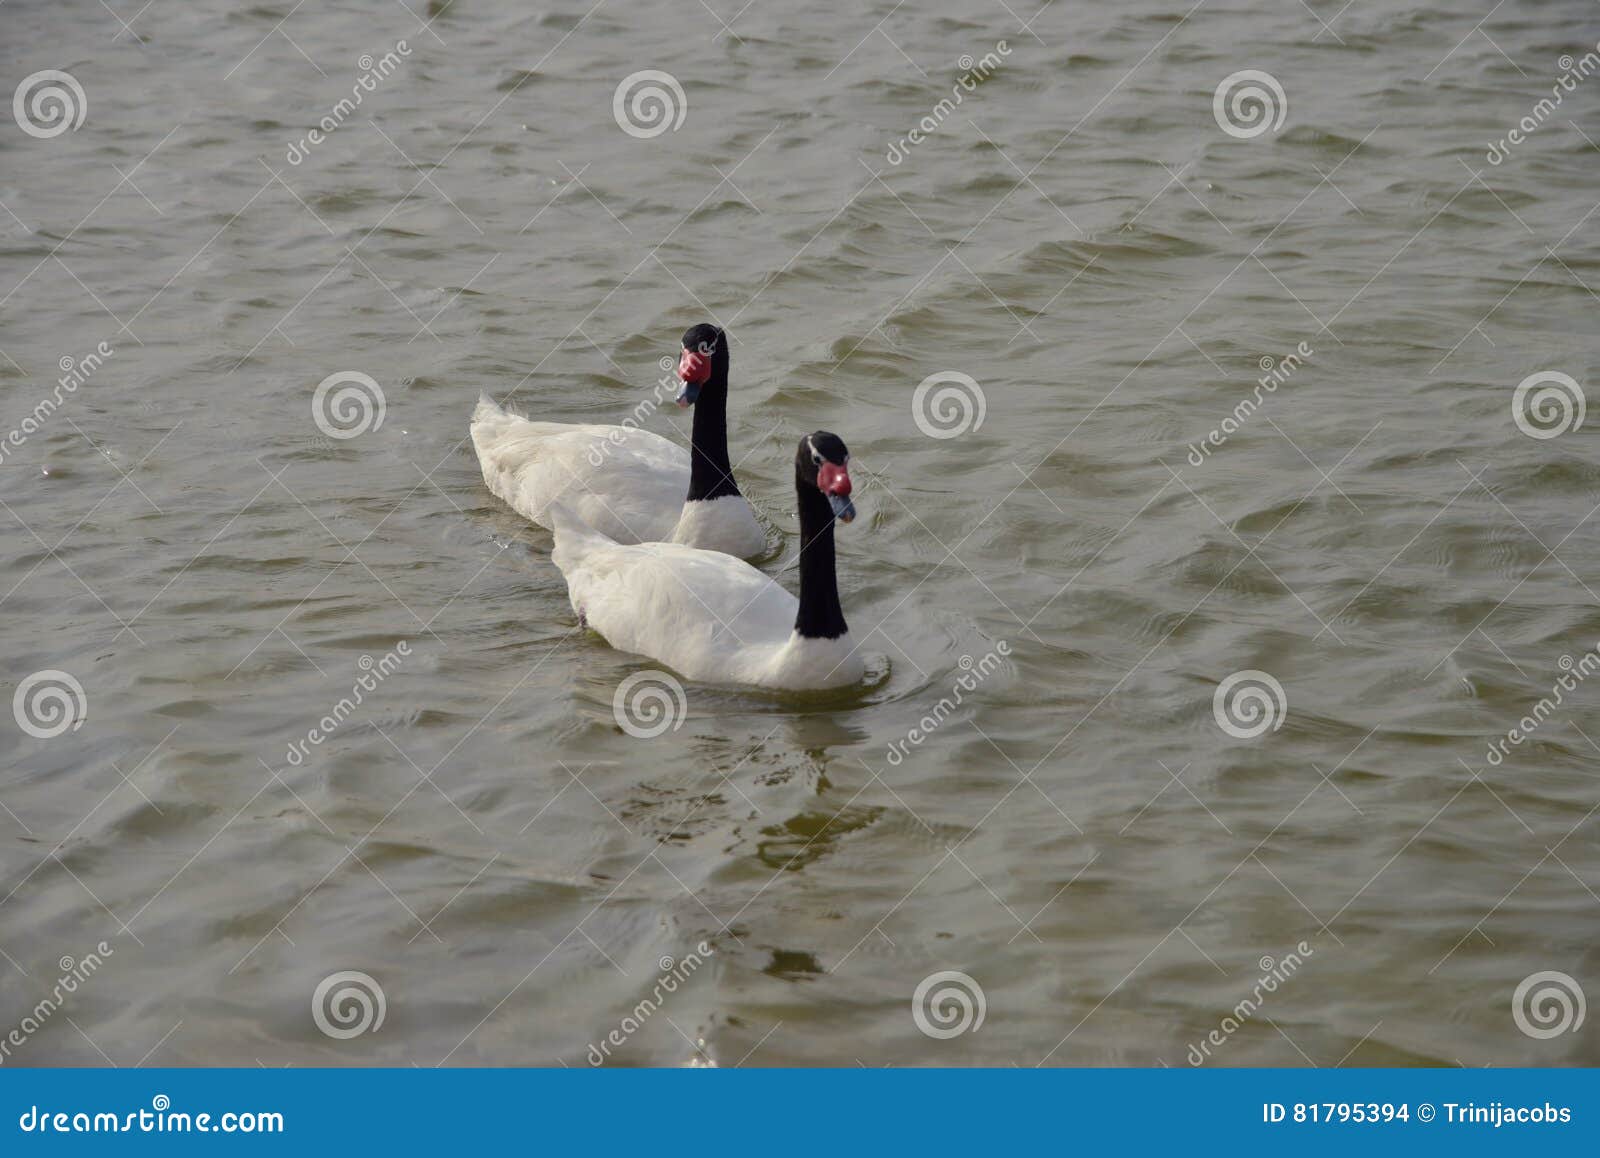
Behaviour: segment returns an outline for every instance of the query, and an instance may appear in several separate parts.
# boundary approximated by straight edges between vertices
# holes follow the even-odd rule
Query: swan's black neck
[[[686,501],[707,500],[740,493],[734,480],[728,454],[726,421],[729,361],[726,350],[718,350],[713,356],[711,375],[702,387],[694,406],[691,441],[691,478]]]
[[[844,635],[848,629],[840,603],[835,570],[834,513],[828,500],[812,483],[801,477],[797,469],[796,483],[801,541],[799,556],[799,607],[794,629],[801,637],[831,639]]]

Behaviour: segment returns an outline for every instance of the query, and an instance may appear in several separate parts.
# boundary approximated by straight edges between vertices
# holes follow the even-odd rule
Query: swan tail
[[[471,425],[475,426],[498,419],[502,419],[509,416],[508,412],[486,393],[481,393],[471,417]]]
[[[615,545],[614,541],[593,527],[561,500],[552,500],[544,512],[554,535],[552,560],[564,574],[570,573],[570,569],[579,566],[589,553],[597,549]]]

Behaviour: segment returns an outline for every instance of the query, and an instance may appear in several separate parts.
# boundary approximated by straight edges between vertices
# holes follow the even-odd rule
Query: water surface
[[[90,953],[102,962],[7,1064],[588,1064],[598,1042],[618,1064],[1597,1064],[1595,1023],[1541,1038],[1518,1029],[1517,986],[1547,970],[1600,993],[1600,748],[1585,660],[1599,645],[1596,429],[1516,388],[1541,371],[1593,383],[1600,79],[1579,73],[1600,32],[1590,3],[1407,3],[847,4],[697,3],[167,4],[56,2],[11,0],[0,50],[5,92],[45,68],[70,72],[88,104],[80,127],[47,137],[0,124],[0,429],[20,429],[72,360],[111,350],[0,463],[5,696],[42,671],[64,671],[84,689],[78,725],[48,739],[0,726],[0,1031],[18,1022]],[[861,519],[840,533],[840,588],[875,678],[855,693],[794,698],[687,684],[677,726],[643,739],[618,726],[615,691],[652,666],[578,627],[543,533],[487,493],[464,435],[480,389],[547,420],[620,421],[651,393],[684,327],[711,318],[734,336],[731,445],[741,483],[775,528],[768,573],[795,582],[791,455],[801,432],[830,428],[852,447]],[[320,1030],[313,995],[338,972],[361,971],[384,993],[384,1020],[349,1038]],[[333,438],[312,419],[317,384],[351,370],[379,384],[383,423]],[[669,73],[676,129],[624,131],[613,98],[638,71]],[[1218,86],[1249,69],[1277,83],[1263,132],[1215,111]],[[662,410],[649,428],[686,439],[687,419]]]

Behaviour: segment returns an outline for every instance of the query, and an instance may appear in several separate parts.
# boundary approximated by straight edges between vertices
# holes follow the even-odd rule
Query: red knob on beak
[[[695,350],[683,349],[678,366],[678,377],[686,383],[703,383],[710,377],[712,365],[710,357]]]
[[[825,461],[818,467],[818,487],[826,495],[842,497],[849,496],[852,491],[852,484],[846,467]]]

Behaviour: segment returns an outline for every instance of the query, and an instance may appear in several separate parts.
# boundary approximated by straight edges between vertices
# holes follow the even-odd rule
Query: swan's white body
[[[861,681],[865,666],[846,633],[834,639],[803,638],[793,630],[799,601],[785,589],[739,558],[673,543],[620,544],[555,506],[550,510],[556,536],[552,558],[565,577],[574,611],[615,648],[651,657],[692,680],[718,684],[744,684],[792,691],[838,687]]]
[[[690,451],[652,432],[620,425],[539,423],[506,411],[484,395],[473,413],[470,432],[486,484],[494,494],[531,521],[552,530],[551,505],[559,501],[575,515],[616,543],[675,542],[745,558],[765,553],[766,533],[743,495],[728,495],[712,500],[684,502],[692,471]]]

